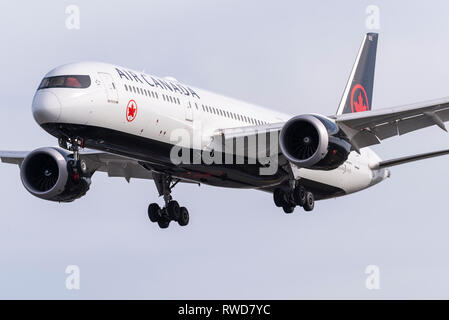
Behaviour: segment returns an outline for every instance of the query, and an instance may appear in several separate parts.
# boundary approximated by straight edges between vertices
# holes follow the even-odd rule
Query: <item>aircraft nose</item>
[[[37,91],[33,99],[32,106],[32,112],[35,119],[38,124],[48,123],[57,121],[59,119],[61,111],[61,105],[56,95],[48,90],[41,91]]]

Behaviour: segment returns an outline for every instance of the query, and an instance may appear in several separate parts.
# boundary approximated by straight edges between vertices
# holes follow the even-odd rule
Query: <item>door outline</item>
[[[185,114],[185,120],[192,122],[193,122],[193,111],[192,106],[190,101],[188,101],[187,105],[186,103]]]
[[[103,72],[98,72],[99,75],[102,80],[105,90],[106,90],[107,100],[109,103],[113,103],[118,104],[119,102],[118,91],[115,83],[113,78],[109,73]]]

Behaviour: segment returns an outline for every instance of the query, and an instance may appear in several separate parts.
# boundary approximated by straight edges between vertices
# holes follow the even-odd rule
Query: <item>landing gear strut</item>
[[[64,137],[58,139],[58,143],[60,147],[73,152],[73,159],[68,162],[68,168],[70,173],[71,171],[72,178],[75,182],[79,181],[81,177],[89,176],[87,166],[84,160],[80,159],[79,152],[79,148],[84,148],[84,139],[80,137],[72,138],[68,138]]]
[[[179,203],[171,197],[171,191],[180,180],[173,180],[171,176],[163,173],[153,172],[153,177],[160,196],[162,196],[166,205],[162,208],[156,203],[151,203],[148,208],[148,214],[150,221],[158,224],[160,228],[164,229],[168,227],[171,221],[177,221],[180,226],[186,226],[189,222],[189,213],[186,207],[180,207]]]
[[[296,185],[292,190],[288,190],[281,188],[276,188],[273,193],[273,198],[274,202],[277,207],[282,207],[284,212],[288,214],[292,213],[297,205],[301,207],[306,211],[312,211],[314,207],[315,198],[312,192],[308,191],[301,185]]]

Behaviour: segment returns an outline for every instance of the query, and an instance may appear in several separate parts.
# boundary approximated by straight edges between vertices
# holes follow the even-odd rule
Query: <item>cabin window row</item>
[[[180,99],[178,98],[173,97],[168,95],[162,94],[163,100],[167,102],[169,102],[180,105],[181,103],[180,104]]]
[[[151,98],[159,99],[158,94],[159,93],[150,90],[144,89],[138,87],[127,85],[125,84],[124,86],[126,91],[133,93],[144,95]]]
[[[268,122],[260,120],[247,116],[220,109],[221,108],[216,108],[202,104],[202,110],[209,113],[224,117],[248,123],[248,124],[259,125],[268,124]],[[125,84],[124,86],[126,91],[133,93],[144,95],[148,97],[153,97],[151,98],[159,99],[158,93],[153,91]],[[168,95],[162,94],[163,100],[169,102],[180,105],[181,104],[179,99]],[[195,103],[197,110],[198,107]]]

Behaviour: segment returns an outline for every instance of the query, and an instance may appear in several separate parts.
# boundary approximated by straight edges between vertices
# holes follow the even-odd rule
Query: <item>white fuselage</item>
[[[175,130],[183,129],[192,135],[200,136],[199,143],[203,149],[210,143],[211,138],[219,129],[242,127],[284,122],[292,116],[212,93],[180,83],[172,78],[163,78],[152,76],[125,68],[103,63],[85,62],[61,66],[49,72],[46,77],[62,75],[90,75],[91,85],[85,89],[69,88],[51,88],[38,90],[33,101],[33,113],[36,120],[40,125],[50,123],[71,124],[110,129],[117,132],[167,144],[175,144],[171,139],[171,133]],[[346,162],[336,169],[328,171],[303,169],[297,170],[297,178],[303,178],[344,190],[346,194],[361,190],[380,182],[388,176],[388,171],[371,169],[380,159],[370,148],[362,148],[359,153],[351,152]],[[132,156],[139,160],[139,152]],[[114,153],[115,149],[109,148],[108,152]]]

